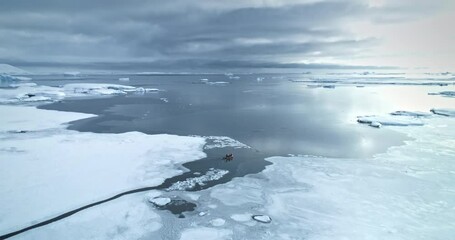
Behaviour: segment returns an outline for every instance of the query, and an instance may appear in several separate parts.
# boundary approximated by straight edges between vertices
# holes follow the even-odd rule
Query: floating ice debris
[[[81,73],[77,71],[72,71],[68,72],[64,72],[63,75],[67,77],[75,77],[80,75]]]
[[[381,123],[374,121],[375,122],[371,122],[369,125],[369,126],[377,128],[379,128],[383,125]]]
[[[243,214],[234,214],[229,217],[235,221],[240,222],[246,222],[250,220],[251,218],[251,214],[247,213]]]
[[[258,77],[257,80],[259,82],[261,82],[266,78],[262,77]]]
[[[204,78],[199,80],[204,83],[205,83],[209,81],[207,78]]]
[[[206,84],[211,85],[225,85],[229,84],[229,82],[219,81],[215,82],[206,82]]]
[[[111,95],[126,94],[130,92],[142,92],[140,93],[149,92],[156,92],[160,89],[152,88],[147,88],[139,87],[137,88],[132,86],[113,84],[88,83],[75,83],[73,84],[67,84],[63,86],[64,90],[72,96],[89,95]]]
[[[204,149],[223,148],[229,147],[238,148],[250,148],[249,146],[229,137],[225,136],[205,136],[203,137],[209,141],[206,142],[208,142],[204,147]]]
[[[446,97],[451,97],[455,98],[455,91],[440,91],[442,92],[434,93],[428,93],[428,95],[440,95]]]
[[[157,206],[161,207],[166,205],[171,202],[171,199],[167,197],[153,197],[155,198],[150,198],[149,201],[150,202]]]
[[[272,220],[269,216],[265,215],[253,215],[252,218],[253,219],[259,222],[264,223],[270,223]]]
[[[206,185],[207,182],[218,180],[220,179],[230,171],[219,169],[214,169],[206,172],[206,174],[198,177],[188,178],[187,179],[183,181],[179,181],[174,184],[165,190],[170,191],[179,191],[190,190],[194,188],[198,185],[198,186],[202,186]]]
[[[225,240],[232,239],[232,234],[233,234],[232,230],[225,229],[221,229],[205,227],[198,227],[194,228],[184,229],[181,235],[180,240],[193,240],[197,239],[206,240]]]
[[[167,98],[160,98],[160,100],[166,103],[168,103],[169,102]]]
[[[118,79],[120,81],[125,81],[123,82],[128,81],[131,80],[127,77],[123,77]]]
[[[240,76],[229,76],[229,79],[240,79]]]
[[[73,84],[67,84],[63,87],[66,92],[69,92],[75,94],[80,94],[101,95],[122,94],[126,94],[127,91],[136,91],[136,88],[131,86],[112,84],[108,84],[86,83],[75,83]]]
[[[402,116],[419,117],[427,117],[431,116],[431,114],[426,112],[414,111],[396,111],[389,114],[396,116]]]
[[[442,109],[431,109],[430,111],[435,114],[445,116],[451,117],[455,117],[455,109],[444,109],[440,108]]]
[[[374,122],[375,127],[379,124],[386,126],[420,126],[424,125],[422,121],[417,118],[408,116],[399,116],[401,115],[395,116],[391,115],[387,116],[377,116],[374,115],[370,116],[361,116],[357,117],[357,122],[365,124],[370,124],[368,125],[373,126],[372,123]]]
[[[215,218],[217,219],[212,219],[210,222],[211,225],[217,227],[222,226],[224,225],[226,221],[224,219],[220,218]]]
[[[201,213],[200,211],[198,215],[202,217],[203,216],[207,215],[207,212],[202,211]]]
[[[131,89],[123,90],[126,92],[131,92],[142,93],[157,92],[160,90],[156,88],[149,88],[137,87],[139,88]]]

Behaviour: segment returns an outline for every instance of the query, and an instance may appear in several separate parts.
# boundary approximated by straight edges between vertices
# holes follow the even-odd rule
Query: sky
[[[0,62],[36,71],[54,69],[76,70],[81,69],[115,71],[203,71],[210,72],[234,70],[248,71],[322,69],[394,68],[442,71],[455,71],[455,0],[353,0],[349,1],[333,0],[329,1],[319,0],[150,0],[113,0],[107,1],[85,0],[72,1],[58,0],[0,0]]]

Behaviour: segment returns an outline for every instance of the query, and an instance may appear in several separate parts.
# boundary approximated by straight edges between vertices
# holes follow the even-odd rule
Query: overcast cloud
[[[434,69],[455,70],[455,29],[452,25],[455,21],[453,1],[438,0],[428,1],[421,0],[395,1],[381,0],[359,1],[300,1],[268,0],[240,1],[202,0],[198,1],[182,0],[171,1],[165,0],[148,1],[142,0],[125,1],[119,0],[104,1],[84,0],[73,1],[51,0],[35,1],[21,0],[2,0],[0,4],[0,62],[33,69],[47,69],[52,68],[127,71],[223,71],[231,69],[324,68],[340,68],[358,66],[425,67]]]

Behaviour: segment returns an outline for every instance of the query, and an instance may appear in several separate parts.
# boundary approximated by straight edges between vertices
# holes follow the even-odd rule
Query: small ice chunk
[[[160,90],[156,88],[144,88],[145,90],[145,92],[157,92]]]
[[[166,98],[160,98],[160,100],[166,103],[167,103],[170,101]]]
[[[155,198],[150,198],[149,201],[150,202],[157,206],[161,207],[166,205],[171,202],[171,199],[167,197],[153,197]]]
[[[202,78],[204,79],[200,79],[200,81],[205,83],[209,81],[207,78]]]
[[[253,219],[259,222],[264,223],[270,223],[272,220],[269,216],[265,215],[253,215],[252,218]]]
[[[266,78],[262,77],[258,77],[257,80],[259,82],[261,82]]]
[[[455,117],[455,109],[446,109],[440,108],[442,109],[431,109],[430,111],[435,114],[445,116],[451,117]]]
[[[208,213],[203,211],[198,214],[198,215],[202,217],[203,216],[208,215],[206,214]]]
[[[120,81],[127,81],[131,80],[127,77],[123,77],[118,79]]]
[[[250,220],[251,218],[251,214],[247,213],[243,214],[234,214],[229,217],[235,221],[240,222],[245,222]]]
[[[223,226],[225,224],[225,220],[221,218],[215,218],[217,219],[212,219],[210,222],[211,225],[216,227]]]
[[[381,123],[374,121],[369,124],[371,127],[379,128],[383,125]]]

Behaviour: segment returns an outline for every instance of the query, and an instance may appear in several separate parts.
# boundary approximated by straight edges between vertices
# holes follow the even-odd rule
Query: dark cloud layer
[[[410,10],[404,6],[398,5],[381,9],[370,7],[362,1],[302,1],[187,1],[183,0],[171,1],[147,1],[143,0],[125,1],[118,0],[104,1],[91,1],[87,0],[73,1],[49,0],[34,1],[16,0],[5,0],[0,3],[0,61],[20,66],[35,67],[55,67],[109,70],[170,70],[189,69],[199,70],[243,68],[308,68],[341,67],[329,61],[347,56],[354,57],[378,43],[378,39],[360,38],[354,36],[345,25],[354,21],[373,21],[382,22],[405,21],[425,11],[425,9]]]

